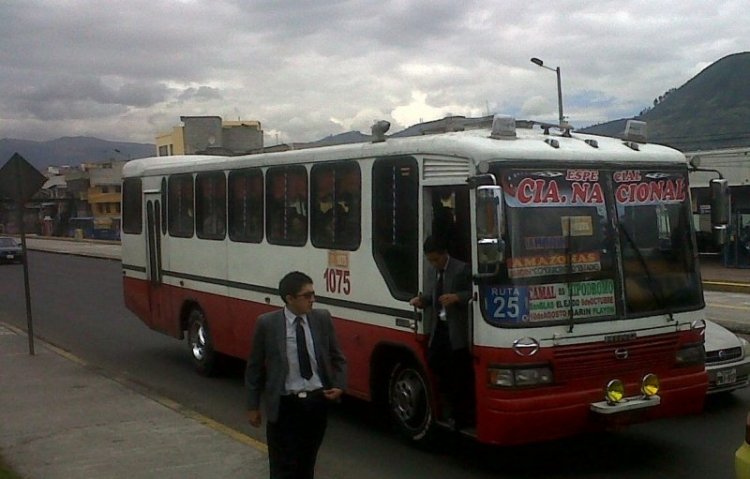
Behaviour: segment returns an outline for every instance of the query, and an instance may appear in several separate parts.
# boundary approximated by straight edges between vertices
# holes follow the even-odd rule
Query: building
[[[120,234],[121,214],[121,191],[122,171],[125,161],[119,160],[111,160],[100,163],[85,163],[75,167],[50,167],[47,172],[48,179],[34,198],[34,209],[38,210],[36,222],[40,225],[37,229],[40,234],[47,236],[73,236],[102,239],[118,239]]]
[[[694,221],[700,249],[704,251],[711,250],[710,196],[709,181],[714,178],[722,177],[728,180],[731,194],[731,220],[728,247],[724,248],[725,262],[742,266],[750,266],[750,147],[685,152],[688,161],[699,169],[690,173],[691,194],[693,205]]]
[[[121,193],[122,171],[125,161],[112,160],[107,162],[86,165],[89,176],[89,187],[87,193],[87,199],[92,211],[94,236],[104,239],[119,239],[119,235],[121,223]]]
[[[174,127],[171,132],[161,134],[156,136],[157,156],[187,155],[200,154],[231,156],[247,154],[257,152],[263,148],[263,133],[260,122],[255,120],[235,121],[224,121],[218,116],[181,116],[182,125]]]

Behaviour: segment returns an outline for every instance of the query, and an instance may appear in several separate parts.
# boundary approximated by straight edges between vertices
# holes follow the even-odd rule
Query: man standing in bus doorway
[[[282,309],[261,315],[257,319],[250,356],[247,363],[245,378],[247,389],[247,414],[249,423],[256,428],[261,425],[260,400],[264,396],[267,441],[269,454],[270,474],[271,479],[313,479],[317,453],[322,441],[327,423],[328,404],[341,398],[346,380],[346,360],[339,347],[330,314],[327,310],[313,309],[315,298],[312,279],[302,272],[290,272],[279,282],[279,293],[286,306]]]
[[[423,247],[424,254],[431,266],[425,281],[425,293],[410,299],[410,305],[425,309],[426,329],[429,334],[427,357],[428,364],[439,380],[439,390],[442,397],[443,419],[457,430],[474,423],[474,388],[472,358],[469,348],[468,327],[468,303],[471,296],[470,270],[467,264],[450,256],[442,239],[430,235],[425,241]]]

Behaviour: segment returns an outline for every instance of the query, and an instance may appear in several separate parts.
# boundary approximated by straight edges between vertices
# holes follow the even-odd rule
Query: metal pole
[[[563,107],[562,97],[561,78],[560,68],[559,66],[555,69],[557,77],[558,100],[559,112],[559,123],[562,128],[563,122],[564,124]]]
[[[20,166],[20,162],[18,162],[16,168],[16,175],[19,188],[19,197],[17,198],[18,214],[22,245],[25,295],[27,323],[27,332],[29,352],[30,355],[35,355],[34,344],[34,337],[31,304],[30,287],[29,283],[28,264],[28,258],[25,234],[25,227],[23,211],[25,206],[24,193],[23,188],[24,184],[21,177]]]

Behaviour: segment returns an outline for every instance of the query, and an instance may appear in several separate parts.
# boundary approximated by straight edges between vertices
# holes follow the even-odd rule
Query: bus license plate
[[[721,385],[731,384],[735,382],[737,377],[735,368],[719,371],[718,370],[717,375],[716,384],[720,386]]]

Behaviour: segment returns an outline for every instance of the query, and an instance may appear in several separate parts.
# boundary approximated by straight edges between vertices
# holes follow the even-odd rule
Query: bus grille
[[[647,337],[634,340],[615,343],[598,343],[568,346],[556,347],[554,356],[555,374],[556,381],[561,382],[587,378],[592,378],[630,373],[644,373],[671,366],[674,362],[677,348],[677,337],[674,335]],[[622,358],[624,351],[627,351],[627,358]]]
[[[706,364],[721,363],[723,362],[736,360],[742,358],[742,350],[739,346],[734,348],[729,348],[721,350],[711,351],[706,351]]]

